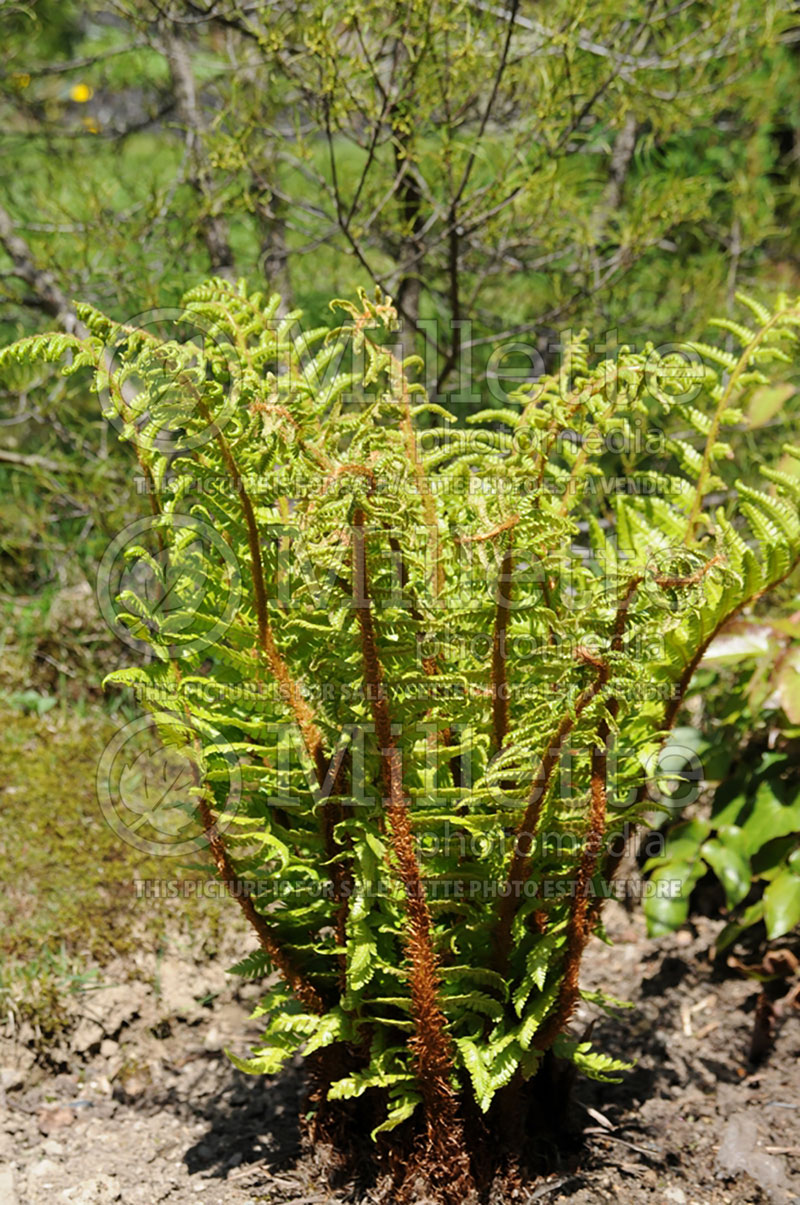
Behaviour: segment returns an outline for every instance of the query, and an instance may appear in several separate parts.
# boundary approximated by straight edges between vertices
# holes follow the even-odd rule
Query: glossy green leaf
[[[770,940],[783,936],[800,923],[800,877],[787,868],[768,885],[764,894],[765,916],[767,928],[767,935]]]
[[[703,843],[700,852],[702,856],[714,872],[724,888],[727,906],[732,909],[745,898],[749,891],[751,883],[751,870],[749,861],[738,847],[736,839],[740,830],[722,828],[717,837]]]

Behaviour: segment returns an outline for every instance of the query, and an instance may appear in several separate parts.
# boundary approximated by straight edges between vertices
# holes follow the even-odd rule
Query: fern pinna
[[[346,320],[336,330],[301,331],[297,312],[279,319],[278,301],[214,279],[186,295],[182,310],[214,334],[201,349],[112,321],[88,306],[79,307],[87,338],[57,334],[27,339],[3,352],[1,364],[14,379],[39,362],[68,360],[65,373],[91,368],[107,414],[135,448],[153,511],[154,547],[130,550],[163,576],[183,605],[165,617],[145,597],[123,594],[120,614],[133,633],[153,646],[148,663],[110,675],[146,699],[165,742],[189,747],[197,772],[192,804],[216,870],[246,914],[259,945],[235,969],[251,977],[273,975],[259,1010],[266,1032],[251,1058],[230,1057],[244,1070],[272,1076],[296,1052],[315,1058],[319,1120],[360,1108],[382,1152],[415,1149],[429,1185],[442,1200],[464,1200],[485,1166],[477,1152],[502,1126],[504,1096],[523,1110],[549,1050],[600,1078],[623,1068],[568,1030],[580,997],[579,964],[611,886],[621,834],[660,801],[651,769],[705,649],[727,621],[790,574],[800,557],[800,477],[765,468],[762,486],[729,481],[727,429],[740,425],[746,392],[795,351],[800,310],[782,299],[774,313],[743,297],[753,324],[719,323],[740,354],[697,343],[662,354],[651,346],[593,364],[585,332],[568,343],[557,372],[520,387],[503,406],[472,415],[466,426],[431,401],[392,347],[396,314],[386,298],[335,303]],[[216,630],[226,584],[212,562],[198,567],[185,516],[221,532],[240,569],[240,600],[222,635]],[[226,798],[219,742],[237,760],[244,790],[234,812]],[[624,446],[624,477],[607,479]]]

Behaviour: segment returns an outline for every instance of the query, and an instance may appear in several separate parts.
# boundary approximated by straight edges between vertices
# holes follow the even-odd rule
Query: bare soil
[[[76,998],[70,1030],[48,1054],[49,1067],[34,1053],[35,1035],[22,1029],[0,1041],[0,1205],[190,1204],[219,1205],[319,1205],[323,1202],[392,1202],[392,1193],[380,1182],[348,1180],[331,1186],[328,1152],[310,1149],[302,1138],[306,1086],[299,1066],[274,1079],[246,1077],[230,1065],[223,1048],[244,1054],[259,1025],[248,1018],[261,989],[257,984],[234,985],[221,969],[241,954],[242,933],[234,931],[230,958],[209,961],[185,946],[103,967],[103,985]],[[736,1205],[747,1202],[800,1202],[800,1011],[779,999],[773,1045],[757,1064],[748,1059],[760,983],[708,958],[719,923],[699,917],[693,926],[656,942],[646,938],[641,915],[612,902],[606,918],[614,946],[593,942],[585,956],[583,984],[631,1001],[634,1007],[610,1017],[585,1003],[574,1023],[578,1034],[595,1018],[593,1039],[600,1048],[637,1063],[619,1085],[579,1080],[575,1084],[566,1131],[541,1177],[491,1193],[489,1205],[521,1205],[525,1202],[632,1205]]]

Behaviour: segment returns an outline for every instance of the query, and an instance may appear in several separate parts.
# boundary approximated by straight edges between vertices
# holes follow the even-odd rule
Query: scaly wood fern
[[[186,295],[183,312],[215,335],[201,348],[116,323],[86,305],[79,310],[89,336],[39,335],[4,350],[0,367],[14,380],[41,363],[66,361],[65,373],[90,369],[107,414],[133,446],[149,490],[155,544],[133,548],[179,601],[167,613],[129,591],[119,601],[124,623],[153,648],[148,663],[113,674],[110,680],[140,689],[166,742],[187,749],[197,771],[192,803],[217,873],[246,914],[258,944],[235,969],[252,978],[275,972],[259,1010],[266,1031],[252,1058],[233,1061],[248,1072],[272,1075],[297,1051],[316,1064],[318,1124],[358,1107],[384,1152],[417,1150],[420,1167],[440,1199],[461,1202],[484,1177],[493,1128],[503,1150],[503,1099],[523,1111],[548,1050],[601,1079],[623,1068],[567,1029],[580,998],[579,966],[616,868],[619,835],[655,804],[651,768],[706,648],[725,623],[790,574],[800,557],[799,479],[766,469],[761,487],[719,479],[745,392],[795,353],[800,310],[783,299],[773,313],[745,298],[753,324],[720,323],[739,353],[700,343],[662,355],[651,347],[592,364],[586,334],[571,340],[557,373],[520,388],[503,408],[475,415],[468,431],[428,398],[391,347],[396,314],[387,298],[335,304],[345,317],[339,329],[300,333],[297,313],[278,319],[278,301],[214,279]],[[185,516],[220,533],[238,564],[237,606],[219,632],[232,580],[199,555]],[[221,739],[242,779],[241,799],[230,805]],[[628,446],[623,483],[608,482],[609,448]],[[661,441],[639,451],[643,429]]]

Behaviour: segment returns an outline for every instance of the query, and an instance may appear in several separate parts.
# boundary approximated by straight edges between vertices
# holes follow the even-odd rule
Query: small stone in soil
[[[24,1087],[24,1076],[21,1070],[15,1067],[5,1066],[0,1069],[0,1088],[5,1091],[12,1091]]]
[[[38,1113],[37,1121],[40,1132],[45,1135],[49,1134],[72,1125],[75,1119],[74,1111],[67,1107],[44,1108]]]
[[[85,1054],[99,1048],[104,1035],[103,1026],[96,1021],[85,1016],[80,1021],[71,1036],[70,1043],[72,1050],[79,1054]]]
[[[7,1166],[0,1166],[0,1199],[4,1205],[17,1205],[18,1199],[16,1188],[16,1178],[14,1168]]]
[[[742,1112],[730,1117],[723,1132],[717,1156],[718,1175],[728,1179],[742,1172],[748,1173],[774,1201],[784,1200],[782,1190],[786,1185],[786,1177],[782,1160],[758,1150],[758,1131],[754,1120]]]
[[[29,1170],[29,1176],[42,1180],[48,1177],[57,1177],[60,1173],[60,1169],[58,1164],[49,1158],[46,1157],[39,1160],[32,1165]]]
[[[115,1177],[101,1174],[66,1190],[61,1195],[61,1199],[71,1205],[110,1205],[120,1199],[120,1189],[119,1184]]]

